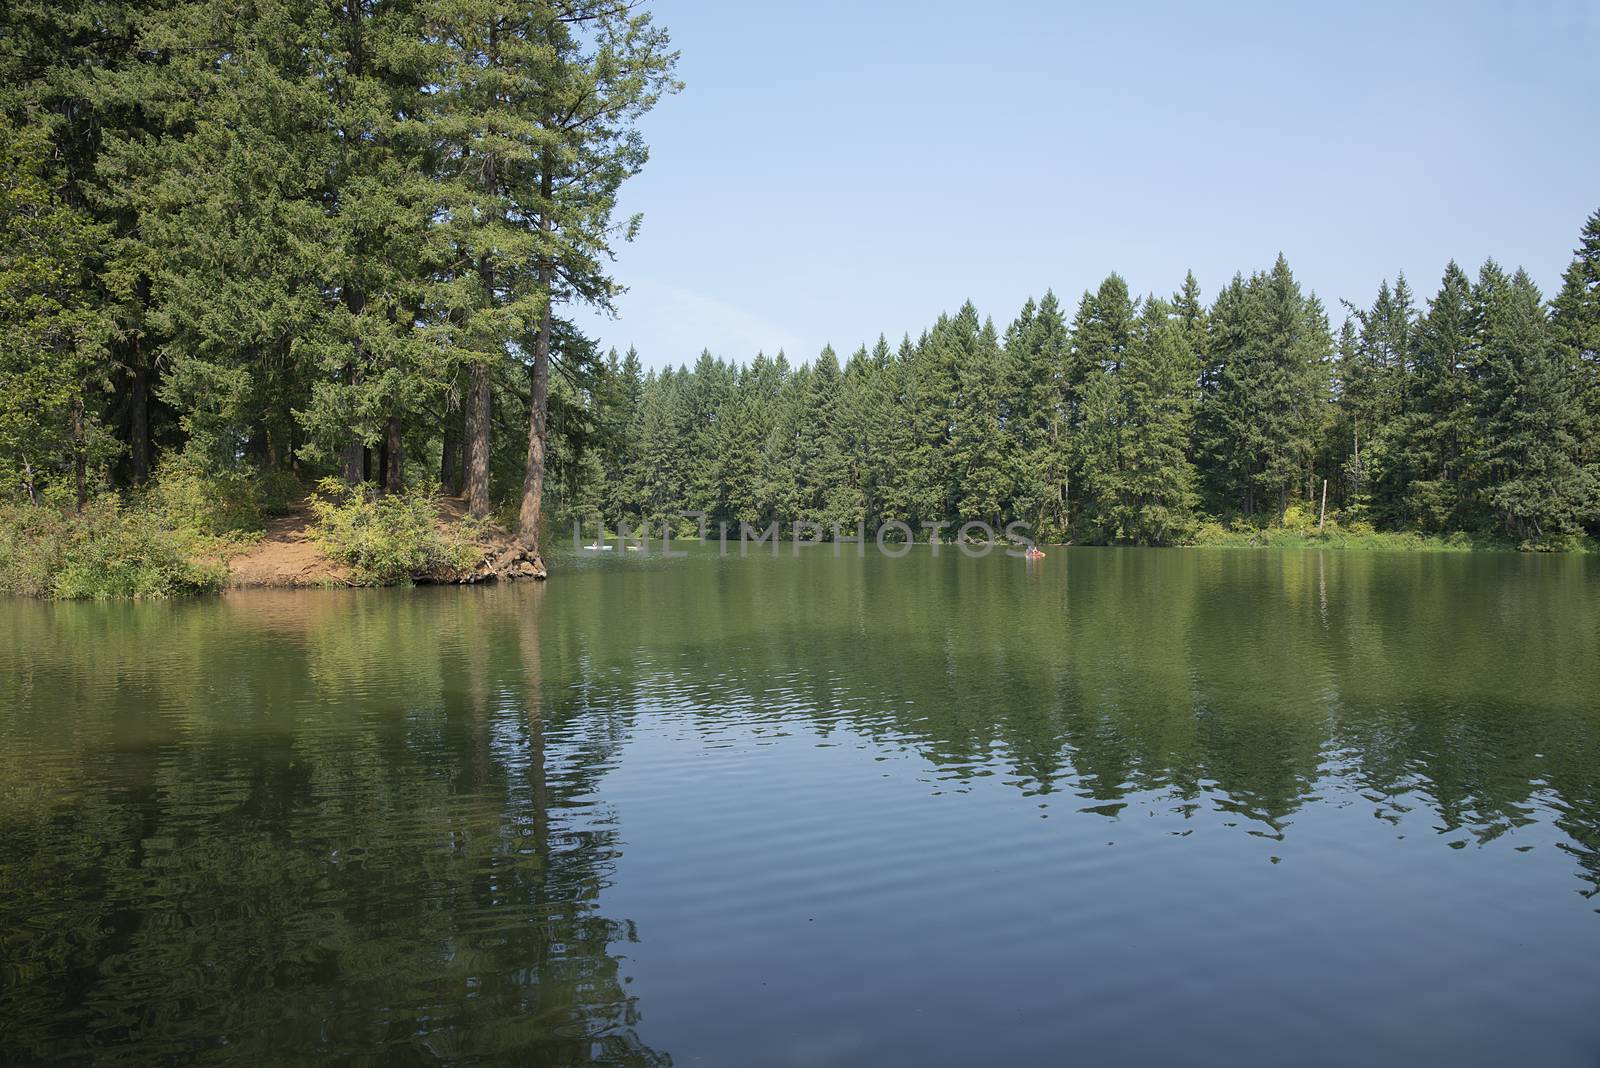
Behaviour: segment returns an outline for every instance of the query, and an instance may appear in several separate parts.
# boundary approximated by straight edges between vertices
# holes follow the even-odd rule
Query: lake
[[[886,560],[869,546],[741,556],[604,553],[555,560],[549,584],[386,591],[235,592],[213,600],[107,604],[0,602],[0,1046],[7,1060],[763,1065],[1596,1063],[1600,1037],[1600,559],[1486,554],[1057,549],[1041,562],[927,549]]]

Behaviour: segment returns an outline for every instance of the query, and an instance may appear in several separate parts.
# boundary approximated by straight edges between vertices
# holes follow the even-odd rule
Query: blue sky
[[[1025,299],[1052,287],[1068,304],[1114,269],[1138,292],[1170,293],[1193,268],[1208,300],[1233,273],[1268,266],[1280,249],[1338,322],[1340,297],[1369,304],[1380,280],[1401,271],[1427,297],[1451,257],[1473,270],[1487,256],[1527,268],[1547,293],[1557,285],[1585,217],[1600,206],[1600,3],[1216,4],[855,3],[657,0],[652,9],[680,50],[684,93],[667,99],[642,123],[652,160],[623,190],[622,211],[645,214],[639,238],[620,249],[614,273],[627,288],[614,319],[579,319],[606,346],[636,346],[648,367],[692,361],[702,349],[743,362],[760,349],[807,361],[827,342],[844,354],[883,331],[894,341],[970,298],[1003,329]]]

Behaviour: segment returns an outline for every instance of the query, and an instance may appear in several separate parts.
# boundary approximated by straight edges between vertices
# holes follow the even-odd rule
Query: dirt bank
[[[352,571],[329,558],[317,545],[310,532],[312,517],[308,504],[302,501],[285,513],[269,519],[260,541],[228,559],[228,588],[292,588],[358,585]],[[544,563],[502,529],[494,526],[479,543],[481,552],[478,564],[460,574],[415,576],[418,582],[458,584],[529,578],[542,579],[546,576]],[[459,522],[466,514],[463,500],[447,497],[440,502],[439,521],[442,526]]]

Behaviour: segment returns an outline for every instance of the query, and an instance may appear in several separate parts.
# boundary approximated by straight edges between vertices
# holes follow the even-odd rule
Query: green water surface
[[[1600,562],[1577,556],[1064,549],[1038,562],[916,549],[901,560],[829,548],[725,558],[708,545],[687,555],[568,553],[547,585],[393,591],[240,592],[209,600],[129,604],[0,603],[0,1060],[117,1063],[519,1063],[549,1065],[1596,1064],[1600,1039]]]

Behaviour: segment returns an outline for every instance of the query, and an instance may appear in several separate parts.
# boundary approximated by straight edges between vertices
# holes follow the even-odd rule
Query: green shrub
[[[1313,522],[1308,525],[1304,513],[1295,516],[1296,526],[1291,528],[1275,526],[1256,527],[1236,518],[1226,526],[1216,521],[1208,521],[1201,526],[1188,544],[1211,547],[1268,547],[1278,549],[1320,548],[1359,551],[1508,551],[1519,547],[1497,535],[1457,531],[1446,536],[1414,531],[1377,531],[1366,519],[1347,519],[1342,524],[1331,515],[1320,530]],[[1565,551],[1585,551],[1588,544],[1580,539],[1561,546]]]
[[[304,488],[292,472],[279,469],[264,472],[257,476],[255,482],[257,505],[265,515],[280,515],[287,512],[305,496]]]
[[[1294,531],[1305,534],[1317,532],[1317,516],[1315,506],[1306,506],[1296,502],[1288,505],[1278,526],[1285,530]]]
[[[28,595],[94,599],[159,597],[219,589],[227,575],[222,559],[227,543],[198,533],[169,526],[153,511],[124,508],[114,496],[90,502],[81,512],[74,513],[46,506],[11,506],[0,513],[0,589]]]
[[[61,567],[73,531],[69,515],[50,505],[12,504],[0,508],[0,591],[31,596],[48,596],[53,592],[54,577]]]
[[[304,495],[298,480],[286,470],[259,472],[246,468],[218,469],[182,453],[164,462],[144,495],[144,502],[167,526],[215,536],[262,531],[266,516],[284,512]]]
[[[312,499],[313,537],[332,559],[351,568],[360,584],[404,584],[419,579],[454,577],[476,564],[484,525],[469,520],[443,529],[438,520],[437,487],[418,486],[399,494],[381,495],[368,486],[350,488],[334,477],[319,482],[320,495]]]
[[[201,463],[180,454],[162,464],[144,495],[144,504],[169,527],[209,534],[219,534],[260,530],[263,518],[253,478],[248,473],[238,470],[219,471],[209,470]]]

